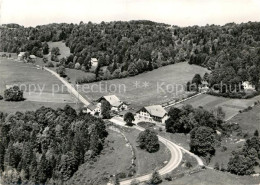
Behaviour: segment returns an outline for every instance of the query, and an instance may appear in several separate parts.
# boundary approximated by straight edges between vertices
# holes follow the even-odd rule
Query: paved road
[[[164,138],[160,136],[157,137],[159,137],[159,141],[166,145],[166,146],[169,150],[171,154],[171,158],[167,165],[158,171],[161,175],[163,175],[169,173],[179,166],[180,163],[182,159],[182,154],[181,150],[189,154],[195,158],[200,166],[202,166],[204,165],[202,160],[199,157],[185,149]],[[152,174],[148,174],[148,175],[141,176],[136,178],[134,178],[120,182],[120,185],[130,185],[131,181],[135,179],[141,182],[143,182],[149,180]],[[121,126],[125,126],[125,123],[122,118],[116,117],[118,118],[112,118],[110,121]],[[136,125],[136,126],[131,127],[142,131],[145,129]]]
[[[78,92],[73,86],[64,79],[61,77],[55,72],[45,67],[44,68],[44,69],[52,74],[58,78],[67,88],[70,93],[71,93],[77,98],[85,105],[87,106],[91,103],[89,102],[79,93]]]

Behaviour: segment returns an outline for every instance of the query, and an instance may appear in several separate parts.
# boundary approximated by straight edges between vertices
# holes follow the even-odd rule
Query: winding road
[[[158,171],[161,175],[163,175],[169,173],[178,167],[182,160],[182,151],[189,154],[195,158],[200,166],[204,165],[202,160],[196,155],[190,152],[182,147],[177,145],[171,141],[160,136],[157,137],[159,137],[159,141],[166,145],[166,146],[169,150],[171,154],[171,158],[169,162],[162,168]],[[52,74],[58,78],[67,88],[70,93],[71,93],[81,101],[86,106],[90,104],[90,102],[88,101],[82,96],[80,94],[73,86],[64,79],[57,74],[56,72],[44,67],[44,69]],[[125,180],[120,182],[120,185],[130,185],[133,180],[135,179],[141,182],[143,182],[149,180],[152,174],[153,173],[145,175],[139,177],[135,177],[131,179]],[[109,120],[116,124],[123,125],[126,123],[122,120],[114,119]],[[144,128],[137,126],[135,126],[131,128],[135,128],[143,132]]]

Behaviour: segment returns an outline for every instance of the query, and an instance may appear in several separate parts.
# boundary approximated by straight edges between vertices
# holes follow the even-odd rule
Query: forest
[[[259,87],[260,59],[260,23],[256,22],[240,23],[242,24],[229,23],[223,26],[215,25],[180,27],[149,21],[136,21],[122,22],[124,21],[104,22],[97,24],[91,22],[75,24],[52,24],[33,27],[25,27],[14,24],[12,25],[5,25],[0,28],[1,33],[1,40],[0,51],[11,52],[17,53],[21,51],[26,51],[39,57],[48,54],[48,46],[47,42],[53,41],[63,41],[70,48],[71,56],[54,61],[68,68],[74,68],[88,72],[91,67],[90,58],[97,58],[99,62],[96,71],[96,80],[119,78],[136,75],[143,72],[152,70],[165,65],[186,61],[192,64],[200,65],[213,71],[209,76],[210,85],[219,88],[216,84],[222,82],[231,86],[231,88],[222,90],[225,92],[237,90],[234,87],[238,85],[243,81],[250,81],[258,91]],[[103,67],[107,67],[107,71],[99,70]]]
[[[42,107],[35,111],[28,111],[24,113],[18,112],[8,115],[0,112],[0,134],[1,138],[0,145],[0,170],[2,174],[2,180],[7,184],[26,184],[30,183],[37,184],[62,184],[72,177],[80,165],[89,162],[99,155],[103,147],[104,141],[108,134],[105,125],[103,121],[88,114],[78,113],[67,104],[63,109],[54,110],[50,108]]]

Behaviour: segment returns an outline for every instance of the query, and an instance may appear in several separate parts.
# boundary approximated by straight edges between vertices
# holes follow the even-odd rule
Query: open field
[[[126,173],[128,168],[131,164],[131,151],[129,146],[127,146],[126,142],[122,135],[114,131],[108,130],[109,134],[107,139],[107,144],[102,152],[102,154],[98,157],[96,162],[92,162],[83,164],[79,167],[79,169],[67,183],[68,184],[91,184],[95,185],[106,184],[108,181],[110,176],[123,172]]]
[[[225,119],[229,119],[238,114],[239,110],[242,110],[248,107],[253,105],[255,101],[260,100],[260,96],[255,97],[251,99],[232,99],[221,97],[212,96],[212,95],[203,94],[201,95],[196,97],[179,104],[175,105],[175,107],[180,107],[184,105],[185,104],[189,104],[193,106],[193,107],[197,107],[201,106],[207,110],[211,110],[217,107],[222,107],[226,115]]]
[[[250,110],[246,112],[241,113],[237,115],[230,120],[230,122],[233,122],[239,124],[245,134],[246,133],[253,134],[256,129],[258,129],[260,132],[260,105],[258,105],[254,107]]]
[[[198,73],[204,75],[208,70],[204,68],[194,65],[190,65],[186,62],[181,62],[183,63],[179,63],[159,68],[152,71],[140,74],[136,76],[127,78],[110,80],[86,84],[91,90],[87,92],[82,92],[80,93],[85,94],[92,99],[96,99],[103,95],[114,94],[118,96],[122,101],[126,101],[132,104],[136,107],[140,107],[145,105],[158,104],[165,102],[172,98],[177,97],[184,94],[183,84],[184,86],[188,81],[192,79],[194,75]]]
[[[15,84],[20,85],[25,92],[29,92],[29,90],[36,92],[45,92],[52,93],[54,88],[57,86],[62,87],[62,83],[56,78],[52,76],[49,72],[39,69],[38,69],[33,65],[28,63],[18,62],[11,60],[0,58],[0,80],[1,78],[0,85],[0,94],[1,92],[2,94],[6,87],[6,85],[11,85]],[[66,94],[68,93],[65,87],[62,91],[61,87],[60,89],[55,93],[62,93]]]
[[[137,145],[136,140],[140,131],[139,131],[135,129],[124,129],[124,133],[129,141],[131,143],[134,148],[136,153],[136,157],[137,171],[136,176],[143,175],[151,172],[156,169],[158,170],[164,166],[166,165],[170,158],[170,153],[169,151],[164,144],[160,143],[160,150],[154,153],[150,153],[137,147]]]
[[[64,42],[61,41],[57,42],[48,42],[48,43],[50,50],[49,50],[50,52],[53,47],[58,47],[60,50],[60,55],[58,56],[59,60],[61,58],[70,56],[70,51],[69,47],[66,46]]]
[[[8,86],[16,84],[20,86],[23,91],[24,89],[24,96],[26,100],[22,102],[10,102],[0,101],[0,110],[6,112],[23,111],[30,110],[34,110],[42,106],[46,106],[54,108],[63,107],[68,103],[73,106],[75,105],[75,98],[68,93],[68,92],[65,86],[62,90],[63,85],[57,78],[53,76],[48,72],[37,68],[31,64],[26,64],[22,62],[16,62],[13,60],[4,58],[0,58],[0,94],[3,95],[5,90]]]
[[[260,181],[260,177],[244,176],[237,176],[226,172],[222,172],[214,170],[207,169],[200,172],[190,175],[182,177],[169,182],[165,181],[161,184],[164,185],[211,185],[259,185]]]

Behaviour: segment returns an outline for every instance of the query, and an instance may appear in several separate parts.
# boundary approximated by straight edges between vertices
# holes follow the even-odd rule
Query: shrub
[[[80,68],[81,70],[81,65],[78,63],[75,64],[75,69],[79,70]]]
[[[192,166],[191,162],[189,161],[187,161],[185,165],[187,168],[191,168]]]
[[[20,90],[18,86],[14,86],[10,88],[5,90],[4,93],[4,97],[6,101],[22,101],[24,100],[23,95],[23,91]]]
[[[48,63],[47,61],[46,67],[54,67],[54,65],[50,60]]]
[[[161,175],[156,171],[154,171],[150,180],[149,181],[150,184],[160,184],[162,181]]]
[[[165,180],[170,181],[172,181],[172,179],[171,175],[167,174],[166,173]]]
[[[217,161],[214,166],[215,171],[216,170],[220,170],[219,163]]]
[[[4,99],[3,98],[0,94],[0,100]]]
[[[66,77],[67,75],[66,74],[66,70],[64,66],[59,66],[56,70],[58,74],[62,77]]]

